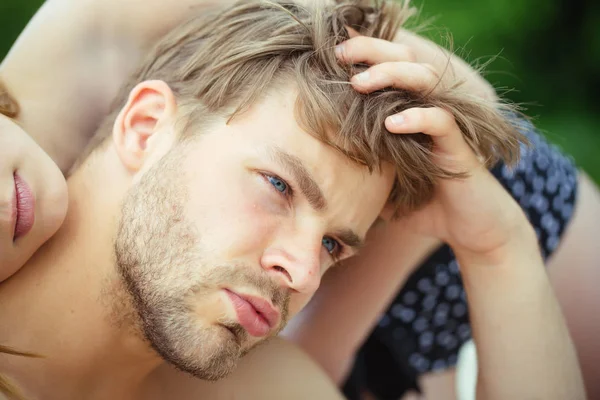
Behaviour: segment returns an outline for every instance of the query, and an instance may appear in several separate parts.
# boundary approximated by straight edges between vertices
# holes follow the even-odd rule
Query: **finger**
[[[392,61],[403,61],[416,62],[416,56],[411,47],[381,39],[364,36],[356,36],[342,43],[336,47],[336,54],[340,60],[351,64],[364,63],[371,65]]]
[[[412,108],[395,115],[388,117],[385,121],[385,125],[389,132],[400,134],[407,134],[422,133],[433,137],[436,153],[444,155],[447,159],[453,163],[458,161],[469,169],[480,164],[477,157],[465,140],[462,132],[458,126],[452,114],[445,110],[433,107],[431,108]]]
[[[360,33],[354,29],[349,26],[346,26],[346,29],[348,33],[350,38],[356,37],[361,35],[360,34]]]
[[[409,62],[387,62],[370,67],[365,71],[352,77],[351,81],[356,90],[367,93],[389,87],[419,92],[426,92],[434,90],[440,82],[440,77],[431,66],[425,64],[421,64]]]

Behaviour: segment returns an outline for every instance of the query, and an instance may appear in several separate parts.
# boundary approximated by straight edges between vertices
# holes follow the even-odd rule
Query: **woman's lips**
[[[14,175],[15,189],[15,196],[13,206],[15,218],[15,224],[13,240],[14,241],[28,233],[32,229],[35,219],[35,198],[29,186],[20,176],[15,173]]]
[[[268,335],[271,331],[279,322],[279,312],[272,307],[266,300],[256,298],[249,296],[243,296],[229,290],[225,290],[232,303],[240,324],[251,336],[258,337],[263,337]]]

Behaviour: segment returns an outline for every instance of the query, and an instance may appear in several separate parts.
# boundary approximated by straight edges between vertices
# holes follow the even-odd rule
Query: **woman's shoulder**
[[[278,337],[272,339],[256,348],[240,360],[238,367],[230,376],[216,382],[201,381],[169,368],[163,368],[163,376],[154,382],[160,381],[160,388],[151,388],[152,398],[157,400],[169,398],[188,399],[192,400],[196,399],[207,398],[218,400],[236,398],[264,400],[277,400],[281,399],[300,400],[309,399],[340,400],[344,398],[335,385],[315,362],[302,350],[292,343]]]

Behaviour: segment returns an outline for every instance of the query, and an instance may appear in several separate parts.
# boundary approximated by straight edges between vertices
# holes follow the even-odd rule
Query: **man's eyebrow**
[[[351,247],[354,252],[356,252],[365,245],[365,239],[362,238],[353,231],[349,229],[343,229],[338,231],[334,232],[334,235],[340,239],[346,246]]]
[[[327,207],[327,202],[319,186],[304,165],[301,159],[291,154],[276,146],[267,147],[267,153],[275,162],[279,164],[288,172],[292,174],[300,190],[311,206],[316,211],[324,211]],[[340,229],[333,234],[346,245],[357,251],[364,245],[364,239],[350,229]]]
[[[267,149],[267,153],[272,159],[283,167],[288,173],[292,174],[300,190],[307,200],[312,208],[316,211],[324,211],[327,207],[327,202],[322,191],[304,165],[301,159],[288,153],[276,146],[272,146]]]

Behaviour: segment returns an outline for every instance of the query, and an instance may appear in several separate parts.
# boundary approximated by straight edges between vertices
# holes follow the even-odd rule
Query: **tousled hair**
[[[408,0],[398,2],[349,0],[326,4],[323,0],[301,6],[293,1],[242,1],[227,8],[193,17],[167,35],[157,44],[118,95],[111,112],[98,132],[84,158],[110,135],[116,116],[125,103],[131,90],[139,83],[146,80],[163,80],[173,90],[187,127],[204,123],[215,115],[233,118],[269,92],[275,86],[287,82],[295,83],[298,89],[295,112],[298,122],[306,131],[371,171],[376,170],[385,162],[395,166],[396,180],[389,198],[398,216],[421,207],[432,198],[436,180],[465,177],[465,173],[446,170],[437,165],[432,155],[433,140],[425,134],[402,135],[389,134],[384,125],[385,117],[412,107],[441,107],[453,115],[472,149],[489,167],[500,159],[510,165],[518,159],[520,142],[527,142],[501,109],[507,106],[488,102],[462,91],[460,85],[439,85],[434,90],[419,92],[391,88],[368,94],[358,93],[349,83],[350,77],[368,67],[364,65],[345,65],[339,62],[334,53],[334,47],[349,38],[348,26],[362,34],[391,41],[400,27],[415,13]],[[184,137],[198,129],[184,129],[179,133]]]

